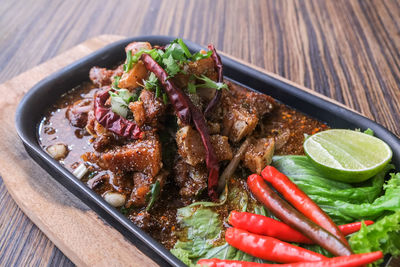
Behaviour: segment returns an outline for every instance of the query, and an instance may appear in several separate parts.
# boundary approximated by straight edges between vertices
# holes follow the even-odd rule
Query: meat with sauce
[[[197,130],[194,129],[190,126],[186,126],[179,129],[176,134],[176,140],[178,148],[178,152],[185,162],[193,166],[195,166],[205,161],[205,149],[202,142],[201,137]],[[228,141],[228,137],[220,135],[212,135],[210,139],[218,160],[221,161],[228,160],[232,159],[233,155],[230,145]]]
[[[121,65],[114,69],[109,69],[98,67],[93,67],[91,68],[89,73],[89,77],[93,84],[99,87],[110,85],[112,84],[114,75],[115,76],[121,76],[123,72],[123,68],[122,65]]]
[[[141,172],[150,176],[153,177],[158,173],[162,166],[161,157],[161,145],[157,136],[154,134],[149,136],[145,139],[133,141],[124,145],[115,147],[102,153],[89,153],[85,154],[85,160],[95,163],[102,168],[116,172],[127,172],[132,171]]]

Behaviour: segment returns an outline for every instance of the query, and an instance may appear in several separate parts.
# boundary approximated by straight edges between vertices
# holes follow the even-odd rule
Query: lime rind
[[[347,182],[361,182],[373,176],[385,167],[390,161],[392,157],[392,152],[389,146],[381,140],[375,137],[362,133],[354,131],[341,129],[334,129],[321,132],[309,137],[304,144],[304,151],[311,161],[325,173],[327,177],[336,180]]]

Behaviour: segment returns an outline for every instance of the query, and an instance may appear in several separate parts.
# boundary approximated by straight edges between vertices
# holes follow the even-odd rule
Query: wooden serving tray
[[[7,97],[0,98],[0,105],[2,109],[0,113],[0,153],[0,173],[9,192],[22,210],[55,244],[66,256],[79,266],[156,266],[155,262],[142,253],[136,246],[127,240],[116,230],[101,219],[97,214],[51,177],[28,156],[15,130],[14,121],[16,108],[25,93],[38,82],[52,73],[106,45],[124,38],[120,36],[110,35],[102,35],[89,40],[50,60],[0,85],[0,94]],[[293,83],[281,77],[254,66],[249,66],[292,85]],[[301,86],[295,86],[342,106],[342,104]]]

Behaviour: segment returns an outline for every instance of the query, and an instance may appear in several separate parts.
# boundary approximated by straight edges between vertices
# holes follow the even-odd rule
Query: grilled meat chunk
[[[252,141],[245,153],[244,160],[244,164],[247,168],[251,170],[251,172],[260,174],[263,168],[271,163],[275,148],[275,143],[274,138],[261,138],[256,140],[252,140]]]
[[[178,148],[178,152],[185,162],[193,166],[195,166],[205,161],[205,149],[201,139],[201,137],[197,130],[194,129],[190,126],[184,126],[177,131],[176,136],[176,140]],[[211,142],[217,157],[219,161],[228,160],[232,159],[233,155],[230,145],[226,136],[218,135],[211,135]]]
[[[89,153],[85,154],[88,161],[93,162],[100,166],[102,169],[106,169],[115,172],[121,172],[134,171],[141,172],[152,177],[153,177],[158,173],[162,166],[161,159],[161,145],[157,136],[151,136],[141,140],[137,140],[122,146],[117,146],[103,153]]]
[[[223,135],[227,135],[232,142],[238,142],[246,136],[248,136],[253,132],[259,121],[263,116],[269,113],[273,110],[275,104],[273,99],[266,95],[242,89],[232,83],[228,83],[229,87],[229,90],[223,90],[222,93],[221,105],[223,110]]]
[[[243,108],[236,109],[231,109],[224,114],[223,123],[223,134],[227,134],[232,142],[238,142],[246,136],[250,135],[254,130],[259,120],[256,114],[250,112]]]
[[[123,68],[122,65],[121,65],[116,68],[112,70],[111,69],[101,68],[96,66],[91,68],[89,73],[89,77],[92,82],[97,86],[100,87],[112,84],[114,75],[115,76],[121,76],[123,72]]]
[[[162,189],[165,183],[168,176],[168,172],[164,170],[161,170],[155,177],[151,177],[145,174],[139,172],[135,172],[133,175],[134,186],[131,194],[130,203],[135,206],[138,207],[142,207],[146,205],[147,203],[147,195],[150,191],[151,187],[149,187],[157,181],[159,181],[160,185],[161,190]]]
[[[138,61],[137,63],[133,64],[132,68],[127,72],[123,73],[120,80],[117,87],[124,88],[131,90],[143,84],[143,80],[147,78],[148,74],[148,72],[144,65],[142,61]]]
[[[76,127],[83,128],[86,126],[88,119],[88,114],[93,108],[93,103],[92,99],[86,98],[85,98],[75,102],[67,108],[66,114],[66,118],[70,121],[71,125],[75,126]]]
[[[207,183],[208,173],[206,168],[204,164],[200,164],[194,167],[188,164],[182,159],[177,159],[174,169],[174,178],[176,182],[180,188],[179,192],[181,196],[185,198],[189,198],[195,196],[200,193],[203,189],[207,187]]]

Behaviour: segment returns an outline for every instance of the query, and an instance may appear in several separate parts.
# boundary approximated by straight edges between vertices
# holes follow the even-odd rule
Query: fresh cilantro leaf
[[[129,108],[128,107],[129,103],[137,100],[137,95],[133,93],[126,89],[117,89],[119,90],[115,90],[115,92],[109,91],[109,93],[111,97],[111,107],[112,111],[126,118],[129,112]]]
[[[187,90],[188,88],[188,92],[192,94],[196,94],[196,85],[194,83],[190,82],[188,84]]]
[[[208,51],[204,54],[200,52],[198,52],[192,55],[191,59],[192,61],[196,61],[201,59],[208,58],[212,55],[212,51],[210,51],[212,50]]]
[[[147,208],[146,206],[146,211],[149,211],[154,204],[155,202],[158,198],[160,194],[161,189],[160,186],[160,182],[157,180],[155,183],[150,186],[150,191],[147,196],[149,202],[148,203]]]
[[[114,76],[113,78],[114,80],[112,86],[112,88],[118,90],[116,89],[120,89],[118,85],[121,78],[120,76]]]
[[[123,66],[124,72],[128,72],[132,69],[133,65],[132,51],[130,50],[129,49],[126,53],[126,62]]]
[[[182,39],[178,38],[180,39],[177,39],[177,41],[180,46],[184,52],[187,58],[192,58],[192,55],[189,50],[185,43],[184,43]]]
[[[170,56],[168,58],[164,58],[162,61],[165,66],[165,69],[169,76],[170,77],[172,77],[176,75],[180,70],[180,68],[176,61],[174,59],[172,55],[168,55]]]
[[[144,80],[144,85],[145,89],[152,91],[158,87],[159,85],[158,80],[155,74],[154,73],[150,73],[149,78],[146,80]]]
[[[165,52],[163,56],[164,59],[170,57],[171,55],[173,59],[179,62],[183,62],[188,60],[188,59],[184,50],[180,45],[176,39],[176,42],[171,43],[171,44],[166,47]]]
[[[204,84],[200,84],[196,86],[198,87],[205,88],[212,88],[218,90],[224,89],[228,89],[228,88],[227,84],[218,82],[216,82],[207,77],[208,76],[202,75],[201,77],[197,76],[195,77],[198,79],[204,81]]]

